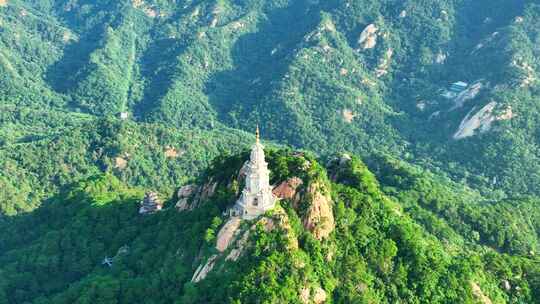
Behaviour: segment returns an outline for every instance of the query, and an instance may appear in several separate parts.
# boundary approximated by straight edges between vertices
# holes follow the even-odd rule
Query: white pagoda
[[[274,208],[276,202],[276,198],[272,192],[272,188],[269,183],[269,172],[264,154],[264,146],[260,143],[259,136],[259,129],[257,125],[256,136],[256,141],[252,148],[249,162],[246,169],[245,187],[242,192],[240,197],[230,211],[230,216],[238,216],[244,219],[251,220],[265,213],[266,211]]]

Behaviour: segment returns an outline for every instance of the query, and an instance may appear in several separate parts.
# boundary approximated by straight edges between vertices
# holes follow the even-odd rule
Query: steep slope
[[[33,210],[45,199],[54,195],[62,188],[77,180],[100,173],[108,173],[113,174],[128,184],[153,188],[169,194],[176,183],[196,177],[212,158],[219,154],[239,150],[245,145],[247,136],[243,133],[228,129],[217,129],[210,131],[205,131],[169,128],[159,124],[143,124],[115,119],[99,119],[89,115],[32,109],[22,110],[5,105],[0,111],[0,159],[0,213],[6,215],[12,215]]]
[[[274,210],[256,220],[237,223],[223,215],[223,211],[234,202],[242,185],[240,170],[248,154],[218,157],[195,187],[200,190],[180,192],[189,197],[181,212],[173,207],[176,199],[167,201],[165,211],[141,216],[137,211],[143,191],[127,187],[111,175],[95,177],[81,182],[31,214],[12,217],[1,223],[0,247],[7,249],[0,254],[0,298],[6,303],[34,302],[39,303],[131,303],[141,299],[153,303],[393,303],[400,301],[412,301],[420,303],[477,303],[482,301],[538,303],[538,257],[500,254],[472,241],[461,242],[460,237],[444,239],[419,225],[408,206],[384,194],[375,178],[359,159],[346,157],[330,162],[328,172],[310,155],[285,150],[267,151],[272,182],[282,191],[276,193],[284,198]],[[380,168],[386,180],[412,180],[408,176]],[[11,232],[34,226],[20,238]],[[428,199],[426,194],[418,193],[419,200]],[[105,257],[110,258],[111,266],[102,263]],[[394,193],[402,193],[398,186]]]
[[[376,151],[385,151],[432,168],[442,168],[454,178],[489,191],[500,189],[510,194],[539,193],[538,130],[538,38],[539,6],[532,1],[425,1],[415,0],[401,1],[239,1],[59,1],[7,0],[0,8],[0,99],[5,104],[82,112],[98,116],[128,112],[137,120],[185,128],[211,128],[225,126],[246,130],[258,123],[269,138],[325,154],[347,150],[366,155]],[[466,92],[454,98],[441,97],[442,91],[458,80],[471,84]]]

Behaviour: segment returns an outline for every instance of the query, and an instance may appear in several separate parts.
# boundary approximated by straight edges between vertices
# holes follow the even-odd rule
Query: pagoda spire
[[[256,135],[256,143],[259,143],[260,139],[260,135],[259,126],[257,123],[255,135]]]
[[[269,182],[269,174],[268,165],[265,160],[264,147],[260,142],[260,132],[258,124],[256,130],[256,142],[252,147],[249,160],[245,165],[246,170],[245,175],[245,186],[240,197],[235,204],[229,211],[230,216],[238,216],[244,219],[253,219],[263,214],[268,210],[273,209],[275,205],[276,199],[272,192],[272,187]]]

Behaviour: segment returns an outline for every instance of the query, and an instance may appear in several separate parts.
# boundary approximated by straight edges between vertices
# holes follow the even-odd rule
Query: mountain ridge
[[[276,184],[295,176],[303,179],[303,186],[297,189],[298,201],[284,198],[276,209],[253,221],[243,221],[225,246],[215,244],[224,241],[229,219],[221,213],[234,202],[241,185],[237,182],[238,174],[246,153],[217,158],[199,183],[217,182],[215,191],[199,201],[191,201],[196,207],[181,211],[174,210],[175,200],[167,200],[164,211],[148,215],[139,215],[137,205],[144,191],[129,189],[112,175],[95,177],[79,183],[33,213],[11,218],[6,231],[22,229],[27,225],[37,225],[22,239],[3,234],[0,243],[7,251],[1,255],[3,278],[0,282],[7,303],[26,301],[41,303],[130,302],[142,297],[154,303],[235,303],[239,302],[270,303],[338,303],[370,301],[389,303],[399,299],[431,303],[446,302],[477,303],[482,296],[497,302],[520,300],[535,303],[535,279],[540,270],[534,267],[535,256],[500,254],[490,250],[479,250],[473,239],[463,243],[450,238],[444,243],[424,228],[426,223],[419,225],[397,201],[383,193],[375,178],[358,158],[336,159],[328,169],[332,172],[330,178],[326,176],[326,170],[311,156],[284,150],[267,150],[272,182]],[[332,207],[336,222],[335,229],[328,236],[318,237],[314,230],[316,226],[306,225],[305,219],[312,203],[307,188],[316,183],[325,184],[331,194]],[[114,257],[112,267],[100,264],[105,256]],[[510,290],[505,289],[505,279],[512,286]],[[516,270],[523,277],[516,279],[513,274]],[[159,291],[160,297],[147,297]],[[197,275],[201,269],[206,269],[203,275]]]

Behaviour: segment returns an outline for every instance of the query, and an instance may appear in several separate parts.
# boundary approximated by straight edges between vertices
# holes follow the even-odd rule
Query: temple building
[[[240,197],[235,204],[230,210],[230,216],[238,216],[244,219],[251,220],[263,214],[267,211],[274,208],[277,199],[272,192],[272,188],[269,183],[269,171],[265,160],[264,147],[260,142],[259,137],[259,129],[257,126],[256,135],[256,141],[251,150],[250,159],[247,165],[246,173],[245,186]]]
[[[159,211],[161,211],[163,206],[163,202],[159,199],[158,194],[155,192],[147,192],[145,195],[144,199],[141,201],[140,205],[139,214],[148,214],[153,213]]]

